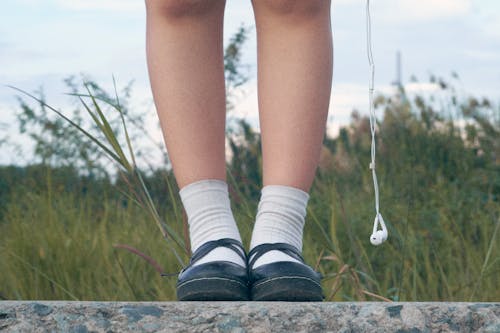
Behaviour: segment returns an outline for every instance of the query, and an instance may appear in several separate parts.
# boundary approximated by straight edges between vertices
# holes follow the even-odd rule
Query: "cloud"
[[[484,0],[479,3],[479,1],[476,1],[473,6],[474,20],[477,26],[481,27],[483,32],[488,38],[492,37],[497,40],[500,38],[500,3],[496,0]]]
[[[412,0],[400,0],[399,2],[391,1],[394,5],[394,10],[392,14],[401,13],[406,20],[423,21],[460,16],[465,15],[469,10],[471,6],[471,0],[418,0],[420,1]]]
[[[425,83],[427,82],[421,83],[417,82],[413,82],[404,85],[405,91],[408,93],[432,93],[437,92],[441,89],[439,85],[435,83]]]
[[[463,50],[463,54],[466,56],[475,60],[481,61],[485,61],[496,60],[500,59],[500,52],[496,51],[481,50],[469,49],[465,49],[467,50]]]
[[[436,20],[446,18],[460,17],[468,13],[472,6],[472,0],[400,0],[396,1],[392,0],[378,0],[370,2],[370,7],[374,18],[382,19],[389,22],[419,22]],[[365,1],[355,0],[333,0],[334,9],[337,6],[355,6],[364,11]]]
[[[56,4],[61,7],[72,10],[94,10],[117,11],[131,11],[142,10],[144,9],[144,5],[143,1],[131,0],[108,0],[104,1],[100,0],[55,0]]]
[[[378,0],[370,2],[372,10],[375,14],[380,9],[388,14],[382,16],[386,19],[392,21],[425,21],[464,15],[471,9],[472,0],[400,0],[396,1],[392,0]],[[53,0],[56,5],[66,9],[75,10],[93,10],[116,11],[135,11],[144,9],[144,1],[134,0]],[[365,2],[358,0],[333,0],[334,9],[337,6],[360,6],[364,9]],[[35,3],[38,1],[32,0],[20,0],[26,3]]]

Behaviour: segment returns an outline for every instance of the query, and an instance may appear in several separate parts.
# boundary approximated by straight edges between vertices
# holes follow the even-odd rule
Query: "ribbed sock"
[[[308,193],[300,189],[294,187],[282,185],[267,185],[262,190],[252,237],[250,249],[252,249],[258,245],[266,243],[286,243],[291,245],[302,251],[303,228],[305,223],[306,209],[309,197]],[[255,263],[253,268],[266,264],[281,261],[286,261],[299,262],[298,260],[280,251],[274,250],[268,252],[259,258]]]
[[[225,181],[216,179],[207,179],[194,182],[183,187],[179,192],[182,202],[188,218],[191,247],[193,253],[202,245],[209,241],[225,238],[231,238],[241,242],[241,238],[231,209],[227,183]],[[229,261],[245,267],[246,264],[239,255],[229,248],[223,247],[217,247],[194,264],[195,265],[215,261]]]

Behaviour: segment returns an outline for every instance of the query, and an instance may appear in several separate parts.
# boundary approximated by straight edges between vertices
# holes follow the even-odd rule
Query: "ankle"
[[[258,206],[258,210],[250,247],[251,250],[262,244],[283,243],[291,245],[300,253],[302,249],[303,228],[305,221],[307,203],[309,198],[309,194],[302,190],[294,187],[283,185],[267,185],[262,190],[262,195]],[[269,263],[281,261],[287,261],[300,262],[299,260],[285,253],[276,250],[272,250],[261,256],[255,263],[254,268]]]
[[[241,244],[241,238],[231,210],[227,182],[217,179],[206,179],[197,181],[183,187],[179,192],[184,208],[188,217],[189,231],[192,251],[194,253],[207,242],[214,241],[226,238],[233,239]],[[229,261],[244,266],[245,264],[239,255],[232,249],[217,247],[205,255],[197,264],[213,261]]]

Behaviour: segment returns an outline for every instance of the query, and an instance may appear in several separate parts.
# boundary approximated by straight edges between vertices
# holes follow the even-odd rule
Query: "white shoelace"
[[[388,235],[385,223],[380,213],[379,204],[379,191],[377,177],[375,167],[376,169],[375,156],[376,158],[375,137],[375,132],[376,120],[374,102],[374,82],[375,68],[372,51],[371,28],[370,5],[370,0],[366,0],[366,22],[367,44],[367,52],[370,69],[369,84],[369,104],[371,139],[371,161],[369,167],[371,169],[373,181],[375,197],[375,205],[376,215],[374,221],[372,235],[370,236],[370,240],[373,245],[380,245],[386,240]],[[378,224],[380,224],[382,229],[378,231]]]

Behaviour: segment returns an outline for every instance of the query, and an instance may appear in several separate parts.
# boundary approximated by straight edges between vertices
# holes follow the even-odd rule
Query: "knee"
[[[272,15],[283,16],[300,19],[301,18],[312,18],[324,14],[328,14],[329,16],[331,1],[329,0],[251,0],[256,13],[261,11],[267,15]]]
[[[210,14],[218,11],[223,12],[225,3],[225,0],[145,0],[147,13],[149,14],[160,15],[172,19],[190,17],[198,17]]]

